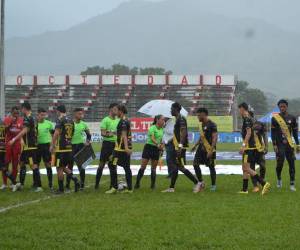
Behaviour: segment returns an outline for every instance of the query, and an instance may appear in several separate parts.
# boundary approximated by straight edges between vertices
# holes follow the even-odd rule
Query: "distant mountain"
[[[50,32],[28,38],[16,38],[8,40],[6,44],[6,74],[77,74],[88,66],[98,65],[109,66],[115,63],[120,63],[132,66],[160,66],[170,69],[175,73],[195,74],[202,73],[212,73],[237,74],[239,78],[250,82],[252,87],[257,87],[280,96],[300,97],[296,90],[299,84],[300,66],[300,51],[298,47],[300,43],[300,34],[284,31],[277,27],[257,19],[243,18],[235,19],[206,11],[205,6],[201,0],[170,0],[163,2],[152,2],[132,1],[121,5],[113,11],[93,18],[68,30],[59,32]]]

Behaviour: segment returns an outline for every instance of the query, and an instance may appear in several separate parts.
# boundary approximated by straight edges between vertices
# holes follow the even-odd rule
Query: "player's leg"
[[[135,186],[134,187],[135,189],[139,189],[140,187],[140,182],[143,176],[144,176],[144,172],[148,164],[149,160],[149,159],[142,158],[141,162],[141,166],[138,172]]]
[[[12,156],[13,152],[11,148],[11,146],[7,145],[6,145],[5,162],[6,166],[9,167],[9,165],[12,161]],[[6,189],[8,184],[7,181],[7,177],[5,172],[3,171],[4,169],[1,170],[2,177],[2,181],[3,181],[2,185],[0,189],[3,190],[5,190]]]
[[[211,181],[211,189],[209,190],[213,191],[216,191],[216,180],[217,178],[215,166],[215,156],[213,156],[213,159],[209,159],[207,167],[208,165],[210,173]]]
[[[79,192],[78,191],[80,187],[80,184],[76,176],[73,175],[73,171],[69,169],[69,167],[72,163],[73,159],[73,155],[72,152],[61,153],[61,162],[63,169],[66,174],[67,178],[68,178],[74,182],[75,192]]]
[[[285,147],[283,145],[279,145],[278,148],[278,152],[276,154],[276,167],[277,183],[277,187],[280,188],[282,187],[282,179],[281,175],[284,164],[285,156]]]
[[[73,173],[74,161],[74,156],[76,153],[76,146],[78,145],[72,145],[72,157],[71,161],[67,166],[69,170]],[[66,178],[66,192],[70,192],[70,185],[71,179],[70,175],[67,175]]]
[[[109,142],[105,141],[102,143],[102,147],[101,149],[99,165],[97,170],[96,177],[95,185],[95,189],[98,189],[99,187],[104,168],[106,163],[109,162],[110,165],[109,170],[111,170],[112,164],[112,157],[115,144],[114,142]],[[112,179],[111,182],[112,184]],[[110,174],[111,176],[111,173]]]
[[[150,159],[151,159],[151,147],[147,144],[145,144],[142,155],[141,166],[138,172],[135,186],[133,187],[136,189],[140,188],[140,182],[143,176],[144,176],[144,172],[148,164]]]
[[[15,179],[17,178],[19,164],[21,152],[22,151],[21,148],[21,143],[19,143],[14,145],[13,150],[11,147],[12,152],[12,156],[11,160],[12,166],[12,173]]]
[[[245,151],[245,155],[247,155],[247,161],[244,162],[243,167],[243,172],[244,172],[253,177],[253,179],[259,183],[263,188],[262,190],[262,194],[264,194],[268,192],[270,187],[270,185],[269,183],[264,181],[256,172],[257,171],[252,170],[250,166],[251,162],[255,161],[254,160],[254,150],[250,150],[246,152]]]
[[[43,161],[45,165],[47,173],[48,185],[51,190],[53,190],[53,174],[51,164],[51,154],[49,148],[50,150],[50,145],[48,144],[47,143],[44,147],[42,155]]]
[[[79,171],[80,177],[80,189],[83,190],[85,186],[85,169],[80,165],[78,166],[77,166]],[[86,145],[82,144],[80,144],[77,146],[76,153],[76,154],[81,151],[84,147]]]
[[[203,178],[202,173],[200,166],[201,162],[203,162],[202,157],[201,149],[202,148],[198,147],[194,158],[193,165],[195,172],[196,175],[199,182],[203,182]]]
[[[289,167],[290,183],[290,190],[292,191],[296,191],[295,182],[295,161],[296,159],[295,154],[293,149],[289,147],[287,147],[286,156]]]
[[[20,160],[20,165],[19,178],[19,182],[20,182],[22,187],[24,187],[25,180],[26,176],[26,165],[28,162],[26,155],[27,153],[28,152],[24,151],[21,153]]]
[[[158,164],[159,160],[153,159],[155,160],[151,160],[151,184],[150,188],[153,189],[155,189],[156,185],[156,171]]]
[[[266,171],[266,162],[265,155],[266,154],[262,153],[260,155],[259,161],[260,173],[260,177],[264,179],[265,179]]]
[[[119,157],[120,153],[116,151],[114,151],[111,159],[108,164],[108,165],[110,172],[111,178],[111,182],[110,189],[104,193],[108,194],[113,194],[117,192],[118,188],[117,170],[117,166],[119,162]]]
[[[129,193],[131,193],[133,189],[132,184],[132,172],[130,166],[130,155],[124,152],[123,151],[120,155],[120,164],[123,168],[125,172],[125,176],[127,184],[127,190],[125,190],[125,193],[129,191]]]
[[[39,192],[43,190],[42,189],[41,178],[39,169],[36,154],[37,150],[30,150],[29,155],[29,164],[33,172],[34,183],[33,184],[35,188],[35,192]]]
[[[250,161],[250,168],[254,171],[256,171],[255,166],[256,168],[256,163],[260,162],[259,161],[258,157],[258,153],[255,153],[254,159],[251,163]],[[252,176],[251,175],[251,179],[253,186],[253,191],[254,193],[259,192],[259,188],[258,184],[257,179],[256,179]]]

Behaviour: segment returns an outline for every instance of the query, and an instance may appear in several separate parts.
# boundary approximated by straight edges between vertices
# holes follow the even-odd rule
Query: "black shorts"
[[[4,166],[5,168],[6,163],[5,165],[5,152],[2,152],[1,150],[0,155],[0,171]]]
[[[105,141],[103,141],[100,155],[100,162],[106,163],[107,162],[111,160],[112,160],[112,158],[115,146],[115,142]]]
[[[261,164],[265,162],[265,154],[264,152],[260,152],[256,150],[255,151],[254,153],[255,157],[255,164],[261,165]]]
[[[51,161],[51,154],[49,148],[50,150],[50,143],[46,143],[48,144],[39,144],[37,150],[37,161],[39,165],[41,162],[42,159],[44,163],[50,163]]]
[[[34,164],[38,164],[37,157],[37,149],[28,149],[30,150],[26,150],[22,151],[20,158],[20,162],[25,163],[23,164],[28,164],[32,165]]]
[[[200,146],[199,146],[196,152],[195,157],[193,163],[194,166],[205,165],[209,167],[215,167],[216,153],[215,151],[213,154],[211,159],[207,158],[207,152]]]
[[[248,163],[252,164],[255,163],[255,155],[257,150],[246,150],[243,155],[242,159],[243,163]]]
[[[79,143],[81,144],[72,144],[72,151],[73,157],[84,148],[85,144],[83,143]]]
[[[54,162],[53,161],[54,166],[59,167],[66,167],[71,166],[73,162],[73,158],[72,151],[68,152],[59,152],[55,153],[55,157]]]
[[[120,151],[115,151],[114,150],[113,155],[112,161],[113,165],[116,165],[124,167],[130,167],[130,154],[129,156],[126,152]]]
[[[145,144],[143,151],[142,156],[143,159],[152,160],[158,161],[160,156],[160,152],[157,146],[152,145],[148,144]]]

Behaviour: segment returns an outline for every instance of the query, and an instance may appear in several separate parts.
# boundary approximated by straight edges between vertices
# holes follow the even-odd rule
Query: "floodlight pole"
[[[1,0],[1,9],[0,34],[1,38],[0,36],[0,116],[1,118],[4,117],[5,113],[5,85],[4,66],[4,34],[5,12],[5,0]]]

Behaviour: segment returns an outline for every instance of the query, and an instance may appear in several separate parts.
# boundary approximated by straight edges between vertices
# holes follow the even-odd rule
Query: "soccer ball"
[[[121,191],[125,190],[127,187],[127,183],[123,181],[119,181],[118,186],[118,190]]]

